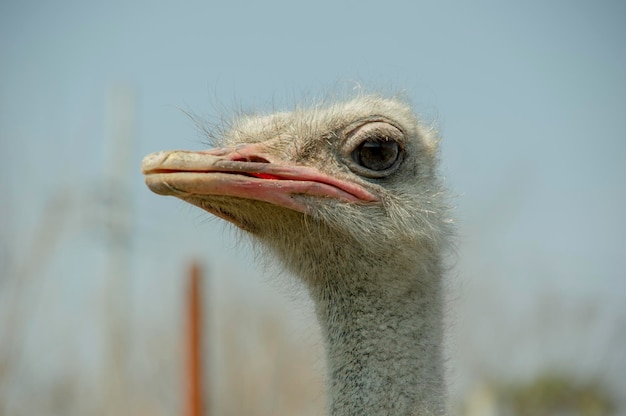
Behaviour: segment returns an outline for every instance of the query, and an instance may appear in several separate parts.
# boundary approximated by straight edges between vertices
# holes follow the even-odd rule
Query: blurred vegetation
[[[503,399],[509,403],[513,414],[519,416],[547,416],[558,415],[597,416],[607,416],[616,414],[616,406],[608,393],[600,383],[590,382],[582,385],[571,379],[560,375],[549,374],[540,377],[531,383],[517,387],[511,387],[503,390]]]
[[[234,301],[234,306],[212,311],[216,316],[209,326],[211,330],[206,336],[205,353],[207,384],[205,392],[207,416],[262,416],[321,415],[325,413],[323,370],[320,365],[321,351],[304,340],[297,339],[280,313],[267,308],[260,309]],[[135,338],[135,353],[127,358],[129,366],[120,381],[123,393],[114,404],[107,393],[110,373],[105,369],[109,362],[106,355],[99,358],[96,364],[100,369],[94,375],[72,362],[72,357],[68,354],[64,363],[65,373],[42,379],[37,369],[28,364],[0,367],[0,416],[53,415],[63,416],[84,415],[161,416],[185,414],[185,367],[182,324],[140,331]],[[6,353],[10,344],[0,330],[0,352]],[[57,340],[70,346],[75,339]],[[45,355],[47,346],[41,345],[38,349]],[[13,355],[9,360],[19,358]]]
[[[460,413],[465,416],[595,416],[612,416],[618,414],[616,402],[606,388],[600,382],[585,381],[555,373],[546,373],[528,383],[516,384],[497,383],[493,382],[480,388],[467,398]]]

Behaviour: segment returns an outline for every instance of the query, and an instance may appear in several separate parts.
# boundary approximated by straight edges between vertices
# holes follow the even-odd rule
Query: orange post
[[[188,333],[187,340],[187,370],[188,378],[187,387],[188,391],[187,396],[187,416],[204,416],[203,383],[202,337],[202,308],[201,285],[201,268],[195,261],[190,268],[187,308]]]

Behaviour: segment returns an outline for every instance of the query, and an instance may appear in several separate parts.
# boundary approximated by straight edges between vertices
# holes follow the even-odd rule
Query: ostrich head
[[[314,301],[326,346],[329,371],[330,414],[441,414],[444,400],[443,366],[441,356],[441,253],[448,231],[444,193],[437,175],[437,139],[435,133],[421,124],[407,104],[400,100],[373,96],[362,96],[346,102],[263,116],[240,117],[220,137],[219,148],[197,152],[179,151],[154,153],[144,158],[143,167],[147,185],[156,193],[178,197],[234,224],[268,247],[288,270],[302,279]]]
[[[233,223],[270,247],[288,269],[309,283],[321,279],[343,279],[346,269],[363,267],[373,271],[391,262],[398,266],[415,263],[416,257],[427,257],[420,263],[425,266],[433,264],[431,256],[438,255],[447,230],[441,185],[436,173],[437,140],[433,132],[420,124],[408,105],[398,100],[365,95],[344,103],[263,116],[249,116],[238,119],[220,139],[220,148],[201,152],[176,151],[155,153],[145,158],[143,165],[147,185],[158,194],[175,196]]]

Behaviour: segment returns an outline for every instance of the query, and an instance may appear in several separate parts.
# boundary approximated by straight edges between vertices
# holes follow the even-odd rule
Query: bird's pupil
[[[375,171],[382,171],[391,168],[398,158],[399,153],[398,144],[394,141],[372,140],[367,140],[362,143],[354,152],[353,156],[356,162],[368,169]]]

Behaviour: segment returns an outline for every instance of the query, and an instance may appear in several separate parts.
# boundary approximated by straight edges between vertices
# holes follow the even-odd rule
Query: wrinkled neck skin
[[[326,349],[328,372],[328,409],[331,416],[366,415],[445,415],[445,391],[442,352],[443,324],[441,274],[417,265],[404,271],[402,276],[375,275],[377,270],[361,271],[356,267],[352,275],[318,277],[308,288],[315,302],[316,312],[321,327]],[[389,291],[390,281],[403,283]],[[372,284],[372,279],[379,279],[387,284]]]

